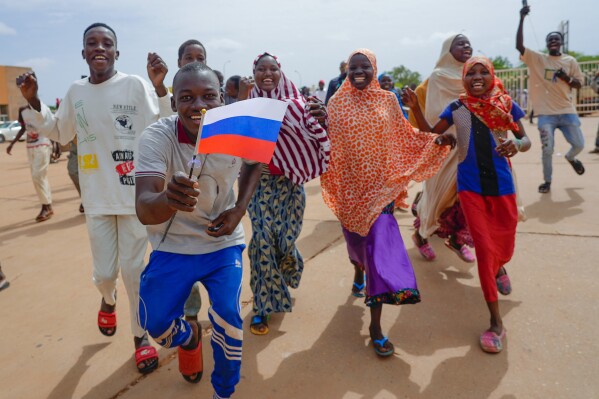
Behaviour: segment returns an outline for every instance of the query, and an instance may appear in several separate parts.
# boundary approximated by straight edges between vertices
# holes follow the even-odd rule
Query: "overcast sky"
[[[178,46],[185,40],[193,38],[202,41],[207,49],[208,65],[225,73],[227,77],[234,74],[246,75],[250,73],[253,58],[266,50],[280,57],[283,71],[298,85],[315,85],[321,78],[327,82],[338,73],[338,64],[355,48],[366,47],[376,52],[380,72],[402,64],[426,77],[434,66],[444,39],[453,33],[465,33],[470,39],[476,54],[507,56],[515,65],[518,61],[514,43],[521,0],[482,0],[478,1],[412,0],[318,0],[308,1],[286,0],[181,0],[175,1],[129,0],[81,1],[65,0],[0,0],[0,65],[32,66],[40,81],[40,95],[43,101],[53,104],[55,97],[63,97],[72,81],[88,73],[88,68],[81,56],[83,30],[92,22],[103,22],[113,27],[117,34],[120,57],[116,64],[118,70],[147,78],[145,67],[148,50],[158,52],[170,67],[167,84],[171,82],[175,72]],[[599,54],[599,37],[597,26],[598,0],[529,0],[532,10],[525,24],[525,45],[534,49],[543,48],[545,34],[556,29],[562,20],[570,21],[570,49],[589,54]]]

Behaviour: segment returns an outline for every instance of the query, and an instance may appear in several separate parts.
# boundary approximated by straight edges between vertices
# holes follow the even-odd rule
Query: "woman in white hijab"
[[[427,240],[434,234],[446,239],[444,244],[466,262],[474,262],[475,258],[468,246],[472,247],[473,243],[463,214],[458,202],[456,181],[457,175],[457,151],[452,151],[445,161],[439,173],[423,183],[423,193],[418,201],[416,209],[417,217],[414,223],[416,230],[412,238],[420,253],[426,260],[432,260],[437,256]],[[432,73],[428,80],[428,85],[426,91],[424,114],[427,120],[432,124],[436,123],[441,113],[449,103],[457,99],[464,90],[462,79],[462,71],[464,63],[472,56],[472,48],[467,37],[461,34],[457,34],[450,37],[444,41],[440,56]]]

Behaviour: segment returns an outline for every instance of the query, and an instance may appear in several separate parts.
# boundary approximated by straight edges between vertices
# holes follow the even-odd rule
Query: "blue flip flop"
[[[379,350],[376,345],[378,345],[383,348],[385,347],[385,343],[387,343],[388,341],[388,337],[384,336],[383,337],[383,338],[379,340],[372,340],[375,353],[379,356],[383,357],[387,357],[393,355],[394,353],[394,348],[393,344],[389,342],[390,343],[391,347],[390,350],[384,352]]]
[[[361,291],[363,291],[366,285],[366,275],[364,275],[364,280],[362,284],[358,284],[355,282],[353,282],[353,288],[354,286],[357,290],[355,293],[352,289],[352,295],[359,298],[364,297],[365,297],[365,294]]]
[[[352,289],[352,295],[360,298],[365,296],[365,295],[362,291],[365,287],[365,283],[361,284],[358,284],[354,282],[353,285],[358,291],[354,292]]]

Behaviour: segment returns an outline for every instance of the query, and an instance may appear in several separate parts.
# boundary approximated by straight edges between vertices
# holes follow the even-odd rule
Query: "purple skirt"
[[[395,218],[385,210],[374,223],[367,236],[363,237],[356,233],[351,232],[343,228],[343,232],[346,240],[350,260],[362,268],[366,275],[366,305],[371,306],[381,303],[400,305],[401,304],[414,304],[420,302],[420,294],[418,290],[415,275]]]

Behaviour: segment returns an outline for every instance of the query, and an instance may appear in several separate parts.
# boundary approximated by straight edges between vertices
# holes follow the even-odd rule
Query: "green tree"
[[[422,82],[420,73],[411,70],[402,65],[393,68],[389,73],[393,78],[396,88],[402,88],[407,85],[409,86],[413,84],[418,85]]]
[[[491,60],[493,63],[495,70],[508,69],[513,68],[513,64],[511,63],[507,57],[501,56],[495,56],[497,57],[492,57]]]
[[[586,55],[582,53],[574,51],[568,51],[568,54],[573,57],[579,62],[590,61],[595,61],[599,60],[599,55]]]

